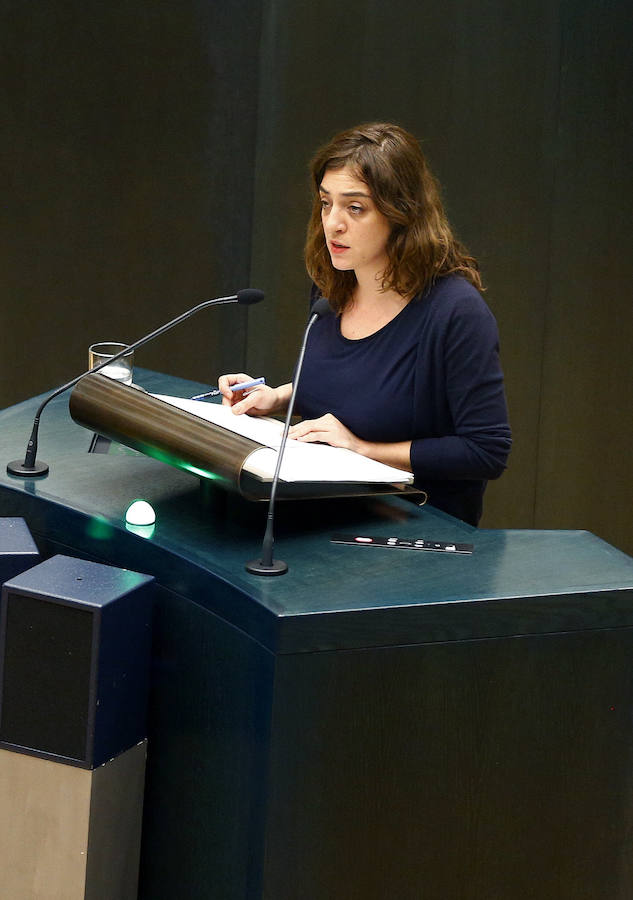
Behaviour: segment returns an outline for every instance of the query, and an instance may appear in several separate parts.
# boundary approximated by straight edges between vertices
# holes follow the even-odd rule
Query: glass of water
[[[103,374],[112,379],[127,385],[132,384],[133,376],[133,369],[134,351],[130,350],[119,359],[101,369],[99,374]],[[128,345],[118,342],[102,342],[93,344],[89,348],[89,369],[111,358],[124,349]]]

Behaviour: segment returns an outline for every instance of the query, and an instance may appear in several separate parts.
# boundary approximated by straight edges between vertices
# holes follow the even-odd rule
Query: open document
[[[303,443],[287,438],[279,479],[288,482],[340,482],[413,484],[413,473],[391,467],[348,450],[323,444]],[[163,395],[154,395],[160,400],[221,427],[250,439],[263,446],[247,456],[242,469],[265,481],[272,480],[277,460],[277,451],[280,445],[283,431],[283,423],[273,418],[233,414],[229,408],[220,404]]]

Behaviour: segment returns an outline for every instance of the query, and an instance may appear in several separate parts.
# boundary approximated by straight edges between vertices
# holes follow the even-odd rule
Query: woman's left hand
[[[288,434],[290,438],[303,442],[322,442],[333,446],[352,450],[360,453],[362,442],[330,412],[314,420],[305,420],[291,427]]]

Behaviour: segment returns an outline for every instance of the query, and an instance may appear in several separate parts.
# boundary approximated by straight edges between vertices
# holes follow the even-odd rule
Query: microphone
[[[259,302],[264,299],[264,293],[256,289],[248,288],[230,296],[206,300],[178,316],[132,344],[126,346],[118,353],[88,370],[57,389],[42,402],[36,412],[31,435],[28,443],[24,460],[18,459],[7,464],[7,472],[12,475],[22,477],[41,477],[48,473],[49,467],[45,462],[37,461],[38,434],[40,417],[45,406],[56,397],[74,385],[87,375],[97,372],[124,356],[125,354],[142,346],[204,309],[211,306],[230,303],[249,305]]]
[[[322,297],[312,305],[311,315],[305,330],[296,368],[291,397],[289,402],[275,469],[271,485],[266,528],[262,546],[261,557],[250,561],[245,564],[245,568],[249,573],[257,575],[282,575],[288,571],[288,566],[283,560],[273,560],[273,549],[274,539],[273,528],[274,506],[279,475],[296,394],[303,362],[309,331],[316,320],[332,310],[327,299]]]

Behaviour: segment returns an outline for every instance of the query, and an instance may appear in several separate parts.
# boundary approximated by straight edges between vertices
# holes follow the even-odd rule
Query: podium
[[[586,531],[476,530],[429,507],[419,508],[399,496],[290,501],[279,505],[276,542],[291,571],[281,579],[256,579],[242,567],[260,548],[266,508],[235,495],[201,487],[194,476],[114,445],[110,454],[89,454],[90,433],[72,422],[64,398],[56,399],[41,421],[40,452],[50,465],[50,474],[35,484],[0,474],[0,515],[24,517],[44,558],[60,551],[153,575],[156,583],[140,899],[319,900],[326,898],[462,900],[606,900],[633,895],[629,834],[633,811],[630,783],[633,770],[633,560]],[[340,544],[330,542],[332,532],[473,543],[472,556]],[[0,450],[7,461],[19,455],[38,399],[0,412]],[[125,529],[125,509],[138,496],[151,502],[157,514],[156,530],[148,540]],[[149,391],[190,396],[205,386],[143,371],[138,378]]]

